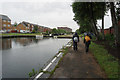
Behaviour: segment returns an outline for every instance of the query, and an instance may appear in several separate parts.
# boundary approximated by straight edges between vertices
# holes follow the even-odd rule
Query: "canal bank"
[[[52,75],[57,67],[58,67],[58,65],[62,59],[66,54],[69,48],[72,47],[72,40],[70,41],[58,51],[58,52],[50,61],[45,64],[47,65],[43,65],[45,66],[40,70],[42,71],[39,71],[39,74],[37,74],[34,76],[29,79],[31,79],[38,80],[36,79],[43,78],[49,78],[51,75],[52,77]]]
[[[25,37],[36,37],[36,35],[3,35],[1,36],[0,37],[1,38],[12,38]]]
[[[32,38],[41,37],[51,37],[53,36],[49,36],[37,35],[4,35],[0,36],[0,38],[13,38],[26,37],[34,37]]]
[[[33,37],[34,38],[39,37],[37,38],[42,37],[50,37],[48,38],[53,37],[55,36],[51,36],[41,35],[1,35],[0,38],[14,38],[27,37]],[[66,36],[62,35],[64,36],[56,36],[56,38],[72,38],[72,36]]]
[[[100,66],[96,61],[94,57],[91,52],[88,52],[86,55],[85,51],[84,47],[85,47],[83,42],[81,38],[80,41],[78,45],[78,51],[74,51],[72,47],[69,48],[66,54],[57,65],[53,70],[52,75],[47,75],[50,77],[38,77],[41,78],[99,78],[103,79],[107,78],[106,74],[105,73],[101,68]],[[48,72],[47,74],[49,74]]]

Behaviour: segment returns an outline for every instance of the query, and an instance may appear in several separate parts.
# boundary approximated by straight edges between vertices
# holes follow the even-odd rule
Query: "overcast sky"
[[[64,26],[74,29],[72,30],[74,31],[79,28],[79,27],[73,19],[74,15],[74,13],[72,11],[72,7],[69,5],[71,5],[73,1],[71,0],[58,0],[60,1],[56,0],[1,0],[0,5],[0,14],[3,14],[9,16],[12,21],[12,23],[16,22],[18,23],[24,21],[25,21],[41,25],[52,28],[56,28],[61,26],[65,27]],[[105,18],[105,28],[107,28],[111,26],[111,23],[110,18],[111,17],[107,16]],[[99,20],[98,24],[101,26],[101,22]],[[110,13],[109,14],[110,16]]]

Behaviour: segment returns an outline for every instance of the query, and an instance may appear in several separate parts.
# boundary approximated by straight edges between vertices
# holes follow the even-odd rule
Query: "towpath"
[[[85,51],[85,46],[82,39],[80,37],[80,42],[78,44],[78,51],[74,51],[72,47],[71,47],[66,55],[65,55],[63,59],[58,66],[59,66],[55,71],[51,77],[52,78],[106,78],[106,76],[104,72],[100,67],[98,63],[96,61],[94,57],[90,51],[89,51],[87,55]]]

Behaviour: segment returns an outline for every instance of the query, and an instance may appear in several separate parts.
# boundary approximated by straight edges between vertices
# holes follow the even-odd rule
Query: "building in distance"
[[[72,29],[67,27],[56,27],[59,29],[65,30],[67,32],[72,32]]]
[[[22,32],[20,33],[28,32],[26,33],[33,32],[33,30],[36,30],[38,32],[47,32],[45,31],[51,32],[51,28],[46,27],[36,24],[31,23],[24,21],[20,23],[19,23],[15,29],[16,30],[18,31],[16,32]]]
[[[0,13],[0,32],[2,30],[3,31],[10,32],[11,30],[11,20],[8,16],[4,15],[1,15]]]

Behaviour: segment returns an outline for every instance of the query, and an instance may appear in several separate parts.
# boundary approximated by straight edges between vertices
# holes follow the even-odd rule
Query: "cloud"
[[[1,2],[73,2],[75,0],[1,0]]]
[[[12,21],[13,24],[15,21],[19,23],[19,22],[26,21],[33,23],[34,23],[45,26],[53,28],[54,27],[63,26],[67,26],[73,29],[73,31],[74,31],[79,28],[79,27],[73,19],[74,14],[72,10],[72,7],[70,5],[72,4],[72,0],[61,0],[63,1],[57,0],[48,0],[50,1],[44,0],[20,0],[22,1],[18,0],[13,1],[15,0],[8,1],[10,0],[5,0],[1,2],[0,3],[0,9],[2,9],[2,12],[1,10],[0,14],[4,14],[10,17]],[[110,17],[105,17],[105,27],[109,27],[111,26]],[[101,23],[98,24],[101,25]]]
[[[3,7],[3,8],[8,9],[9,9],[8,6],[12,9],[24,10],[25,12],[30,13],[39,13],[39,14],[43,13],[47,13],[56,12],[61,10],[65,10],[63,11],[67,10],[65,3],[59,2],[52,2],[54,3],[48,2],[36,2],[38,3],[34,2],[16,2],[10,3],[12,2],[8,2],[4,4]]]
[[[74,31],[78,28],[80,27],[75,27],[78,25],[73,21],[73,17],[74,15],[72,11],[72,10],[71,6],[70,8],[71,2],[4,2],[2,6],[3,11],[2,12],[2,13],[8,15],[11,19],[13,24],[15,21],[19,22],[26,21],[42,25],[46,26],[55,27],[61,26],[65,25],[73,29],[74,29]]]
[[[111,16],[110,9],[104,17],[104,29],[108,28],[112,26]],[[102,20],[98,20],[98,24],[102,29]]]

